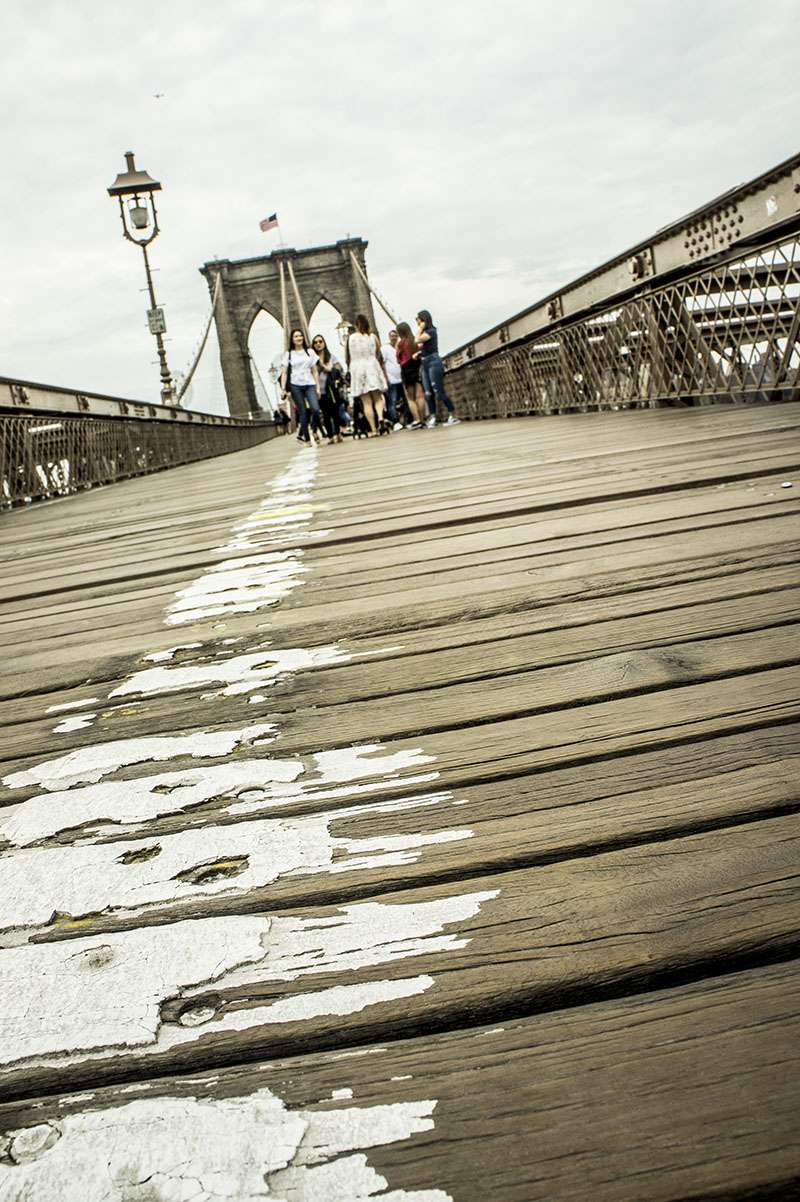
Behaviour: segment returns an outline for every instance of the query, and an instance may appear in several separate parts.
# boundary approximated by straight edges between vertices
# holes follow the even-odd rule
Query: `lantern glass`
[[[129,205],[129,214],[131,222],[134,228],[139,231],[146,230],[150,223],[150,216],[148,207],[142,203],[137,196]]]

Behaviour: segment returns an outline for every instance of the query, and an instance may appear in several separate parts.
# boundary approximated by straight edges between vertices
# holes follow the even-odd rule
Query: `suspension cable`
[[[374,289],[353,252],[350,250],[350,257],[355,268],[359,275],[378,304],[394,325],[398,325],[398,319],[391,311],[378,292]]]
[[[177,399],[179,403],[190,385],[201,356],[206,346],[212,322],[214,318],[217,303],[221,288],[221,273],[217,273],[210,311],[201,340],[190,369],[183,379],[177,394]]]

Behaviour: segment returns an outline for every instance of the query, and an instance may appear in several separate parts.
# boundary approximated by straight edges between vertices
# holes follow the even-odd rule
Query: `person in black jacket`
[[[330,445],[342,441],[340,413],[344,375],[342,366],[329,349],[323,336],[317,334],[312,340],[312,348],[318,358],[318,369],[320,385],[320,403],[324,428]]]

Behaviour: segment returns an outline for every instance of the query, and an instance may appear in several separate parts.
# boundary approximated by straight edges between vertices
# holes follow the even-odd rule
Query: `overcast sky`
[[[370,278],[398,313],[410,318],[422,305],[434,311],[444,349],[454,346],[725,190],[800,150],[799,0],[669,0],[659,3],[640,0],[429,0],[400,4],[377,0],[126,0],[4,0],[0,9],[2,140],[0,191],[2,250],[0,374],[119,395],[158,399],[154,338],[146,330],[141,254],[122,239],[117,206],[106,194],[128,151],[164,185],[159,204],[162,232],[153,249],[158,300],[166,309],[171,367],[186,367],[209,304],[198,266],[214,256],[240,259],[275,249],[277,235],[260,233],[258,221],[277,209],[286,243],[299,248],[357,234],[367,238]]]

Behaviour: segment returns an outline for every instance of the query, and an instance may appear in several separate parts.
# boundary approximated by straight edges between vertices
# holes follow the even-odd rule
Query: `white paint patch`
[[[189,623],[224,614],[253,612],[280,601],[296,588],[308,570],[301,562],[303,553],[299,548],[290,551],[274,552],[269,558],[271,563],[251,565],[233,570],[226,561],[178,592],[176,601],[170,606],[166,620],[167,624],[174,625]]]
[[[219,1019],[213,1020],[213,1010],[208,1020],[203,1021],[200,1034],[205,1037],[210,1034],[252,1030],[266,1025],[303,1022],[323,1017],[344,1016],[358,1013],[371,1006],[419,995],[433,986],[435,980],[426,974],[412,978],[360,983],[338,986],[315,992],[293,994],[268,1005],[227,1010]],[[163,1049],[187,1042],[184,1029],[165,1029],[158,1046]]]
[[[6,853],[0,861],[0,925],[4,932],[46,926],[55,913],[78,917],[88,914],[143,911],[152,906],[191,904],[200,897],[239,894],[267,886],[284,877],[371,870],[416,862],[425,847],[471,838],[470,829],[357,839],[333,837],[330,824],[345,818],[387,812],[387,806],[370,805],[292,819],[272,819],[219,826],[204,826],[177,833],[122,842],[29,849]],[[419,808],[414,799],[394,811]]]
[[[146,661],[156,663],[171,660],[178,651],[196,649],[204,645],[200,642],[193,642],[193,643],[177,645],[173,647],[146,655],[142,658]]]
[[[151,819],[187,810],[219,797],[232,799],[220,804],[220,812],[232,815],[258,812],[302,800],[325,801],[339,797],[360,796],[371,791],[402,788],[437,778],[435,773],[406,776],[402,773],[432,759],[417,749],[404,750],[386,755],[372,755],[373,750],[384,750],[380,743],[359,749],[359,756],[345,755],[339,763],[326,761],[324,770],[311,771],[302,782],[305,768],[300,759],[253,759],[165,772],[149,776],[39,794],[19,804],[0,808],[0,838],[20,848],[63,832],[88,827],[111,831],[120,827],[124,830]],[[367,780],[371,777],[381,778],[369,784],[354,784],[355,779]],[[343,779],[336,775],[339,770],[345,773]]]
[[[363,902],[340,906],[330,915],[311,918],[274,915],[263,938],[266,955],[264,964],[231,972],[226,978],[225,988],[249,986],[268,980],[292,981],[322,973],[354,972],[403,959],[461,949],[470,941],[445,932],[446,927],[457,926],[475,917],[484,903],[497,897],[499,890],[454,895],[428,902],[401,903]],[[196,990],[186,989],[184,996],[193,997]]]
[[[5,1063],[85,1052],[89,1049],[144,1049],[153,1047],[159,1027],[161,1003],[187,985],[217,980],[241,963],[263,959],[262,937],[270,924],[264,918],[236,917],[135,929],[128,932],[4,950],[2,954],[4,972],[0,984],[5,1039],[0,1056]]]
[[[298,586],[308,569],[302,563],[303,551],[297,544],[306,535],[315,511],[309,503],[309,490],[317,469],[317,451],[299,457],[274,483],[270,493],[258,508],[234,528],[232,540],[218,551],[258,550],[290,542],[290,548],[222,561],[178,593],[165,618],[168,625],[177,625],[227,614],[253,612],[279,602]]]
[[[77,749],[59,758],[43,762],[33,767],[4,777],[2,783],[13,789],[40,785],[51,791],[98,781],[124,767],[150,761],[166,761],[182,756],[197,758],[221,758],[245,744],[260,745],[263,736],[276,730],[274,724],[259,724],[242,728],[216,731],[201,731],[179,736],[156,736],[106,742]]]
[[[349,1014],[397,996],[409,996],[429,988],[429,977],[379,982],[351,980],[347,985],[310,994],[287,994],[269,1006],[248,1009],[239,999],[224,1002],[218,1012],[208,993],[213,984],[230,999],[230,990],[281,981],[287,983],[321,974],[350,974],[412,957],[436,955],[463,948],[470,941],[444,929],[470,920],[498,890],[452,896],[425,903],[361,903],[340,907],[329,915],[308,918],[286,915],[206,918],[86,938],[5,949],[2,953],[4,973],[0,981],[0,1005],[4,1018],[4,1040],[0,1054],[3,1063],[20,1065],[32,1059],[49,1064],[62,1062],[66,1054],[74,1064],[131,1052],[159,1051],[195,1042],[211,1029],[219,1033],[275,1022],[303,1021],[321,1013]],[[186,1006],[178,1022],[161,1022],[160,1009],[165,999],[197,999],[197,1023],[191,1023],[191,1006]]]
[[[87,728],[91,726],[97,716],[97,712],[90,712],[85,714],[69,717],[64,719],[53,728],[53,733],[69,733]]]
[[[288,1110],[280,1097],[265,1088],[246,1096],[222,1099],[161,1097],[135,1100],[109,1108],[67,1115],[49,1123],[8,1132],[9,1162],[0,1163],[0,1199],[4,1202],[57,1198],[61,1202],[129,1202],[143,1197],[169,1202],[257,1202],[261,1199],[289,1202],[369,1202],[379,1194],[381,1202],[454,1202],[443,1190],[394,1190],[386,1194],[388,1182],[369,1165],[363,1150],[400,1142],[433,1129],[434,1101],[424,1100],[367,1107]]]
[[[220,684],[225,686],[218,695],[227,696],[243,694],[259,688],[285,674],[350,662],[352,656],[344,652],[335,644],[312,649],[258,650],[251,653],[214,660],[210,662],[170,668],[159,667],[135,673],[111,693],[111,697],[139,694],[151,695],[205,687],[211,684]]]
[[[46,713],[52,713],[85,707],[89,705],[99,704],[100,698],[89,698],[83,700],[64,703],[47,707]]]
[[[349,1100],[353,1098],[353,1088],[341,1088],[339,1089],[334,1089],[331,1093],[331,1100]]]
[[[315,753],[313,758],[324,781],[345,781],[358,779],[364,776],[364,756],[375,756],[369,762],[373,774],[385,775],[405,768],[434,762],[434,756],[424,754],[420,748],[405,750],[381,757],[374,754],[384,749],[380,743],[371,743]]]

